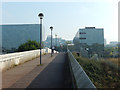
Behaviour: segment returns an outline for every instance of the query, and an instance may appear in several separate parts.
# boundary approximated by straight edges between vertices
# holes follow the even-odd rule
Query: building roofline
[[[89,29],[97,29],[95,30],[99,29],[103,29],[105,28],[101,28],[89,27],[85,28],[87,27],[83,28],[79,28],[79,30],[80,30],[84,29],[82,30]]]

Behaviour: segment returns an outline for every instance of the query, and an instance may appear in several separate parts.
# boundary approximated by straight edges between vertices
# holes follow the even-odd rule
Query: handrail
[[[68,53],[68,57],[70,69],[70,71],[72,75],[71,74],[72,78],[73,86],[75,88],[91,88],[96,90],[96,88],[85,72],[77,61],[69,50],[66,52]]]

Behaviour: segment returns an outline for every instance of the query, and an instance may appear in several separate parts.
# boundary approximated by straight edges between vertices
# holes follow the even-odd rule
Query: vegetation
[[[120,73],[120,67],[119,67],[114,63],[113,63],[108,60],[103,60],[105,59],[101,60],[92,60],[80,57],[78,57],[76,53],[73,53],[74,56],[79,63],[82,67],[91,80],[97,88],[120,88],[120,77],[118,73],[119,71]]]
[[[117,58],[119,57],[118,53],[119,55],[118,51],[118,47],[105,47],[104,50],[104,58],[114,58],[112,57]]]
[[[81,50],[78,49],[80,46],[86,50],[88,51],[88,56],[90,57],[94,55],[95,54],[99,55],[97,56],[101,58],[101,57],[108,58],[116,58],[120,57],[120,52],[119,54],[120,50],[120,47],[119,46],[113,47],[105,47],[103,46],[105,45],[101,44],[94,43],[93,45],[81,44],[76,45],[72,48],[76,49],[74,50],[79,52]]]
[[[84,43],[84,44],[75,44],[74,47],[73,47],[74,49],[71,50],[74,50],[78,52],[80,51],[80,47],[81,47],[88,52],[88,57],[90,57],[93,56],[94,54],[97,54],[98,55],[98,57],[103,57],[103,52],[104,52],[104,45],[103,44],[97,44],[97,43],[95,43],[91,45],[88,45]],[[71,48],[70,49],[71,49]]]
[[[66,44],[72,44],[72,42],[70,41],[66,41]]]
[[[66,52],[67,50],[67,45],[63,45],[55,47],[56,49],[56,51],[61,52]]]
[[[55,47],[56,51],[61,52],[67,52],[67,44],[72,44],[72,42],[70,41],[66,41],[65,44],[63,44],[59,46]],[[73,48],[73,47],[72,46],[72,48]]]
[[[66,43],[62,45],[55,47],[56,51],[61,52],[67,52],[67,44],[72,44],[72,42],[70,41],[66,41]]]
[[[120,67],[120,58],[108,58],[105,60],[107,60],[115,64]]]
[[[39,64],[36,66],[43,66],[45,64]]]
[[[24,51],[35,50],[40,48],[40,43],[36,42],[38,41],[27,40],[27,42],[22,44],[18,47],[17,51],[21,51],[19,52]],[[43,44],[42,42],[42,49],[44,45]]]

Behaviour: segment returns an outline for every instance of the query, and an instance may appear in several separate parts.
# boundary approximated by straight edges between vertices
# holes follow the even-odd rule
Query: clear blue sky
[[[111,41],[117,41],[118,39],[118,33],[117,16],[118,2],[113,2],[115,3],[109,2],[3,2],[2,5],[2,23],[5,24],[30,24],[30,23],[34,24],[38,24],[39,22],[38,14],[41,12],[44,14],[43,22],[45,30],[45,34],[46,36],[50,34],[50,30],[49,28],[52,24],[53,28],[54,26],[53,35],[58,34],[58,36],[63,38],[67,40],[72,40],[77,32],[79,28],[83,28],[87,26],[93,26],[97,28],[104,28],[104,35],[108,42]]]

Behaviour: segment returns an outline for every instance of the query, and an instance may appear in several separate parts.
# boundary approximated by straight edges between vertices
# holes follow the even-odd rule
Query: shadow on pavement
[[[65,86],[65,64],[66,66],[65,62],[67,58],[65,53],[60,53],[62,54],[58,54],[54,60],[39,74],[32,82],[27,88],[64,88]]]

